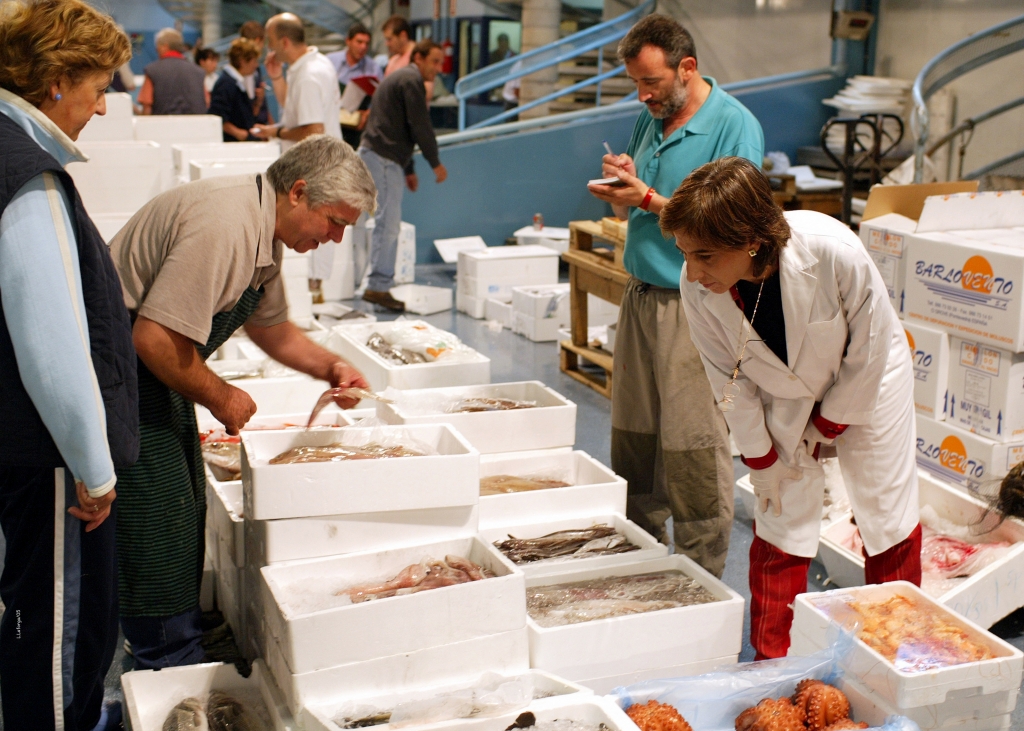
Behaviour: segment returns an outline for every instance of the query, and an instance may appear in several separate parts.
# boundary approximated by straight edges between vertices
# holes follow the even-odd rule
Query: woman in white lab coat
[[[808,567],[817,550],[824,494],[824,474],[818,462],[822,452],[836,452],[864,547],[867,583],[904,579],[919,584],[921,576],[912,363],[903,332],[879,274],[854,232],[833,218],[809,210],[784,213],[773,201],[769,180],[750,162],[731,156],[699,167],[681,184],[661,214],[662,232],[673,236],[686,259],[680,283],[682,300],[695,346],[701,354],[712,389],[751,475],[758,503],[750,557],[751,641],[759,658],[784,656],[788,648],[793,599],[805,590]]]

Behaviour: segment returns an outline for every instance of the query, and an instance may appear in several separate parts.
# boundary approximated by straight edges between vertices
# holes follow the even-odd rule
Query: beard
[[[685,85],[677,79],[674,83],[672,88],[665,99],[660,102],[660,109],[655,111],[648,108],[653,118],[658,119],[665,119],[671,117],[685,107],[688,100],[688,91]]]

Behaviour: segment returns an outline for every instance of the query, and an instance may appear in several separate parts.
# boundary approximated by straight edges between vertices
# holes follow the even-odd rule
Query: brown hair
[[[419,57],[426,59],[431,51],[434,49],[441,49],[440,45],[430,39],[424,39],[416,43],[411,54],[410,59],[413,59]]]
[[[281,13],[268,20],[266,27],[267,32],[272,32],[275,38],[279,40],[287,38],[295,44],[305,44],[305,32],[304,27],[300,19],[291,13]]]
[[[682,25],[672,18],[664,15],[652,14],[642,19],[633,26],[618,45],[618,56],[621,61],[630,61],[638,57],[643,48],[649,45],[663,50],[666,66],[676,70],[683,58],[692,57],[696,62],[696,51],[692,36]]]
[[[775,202],[768,178],[750,161],[737,157],[723,157],[701,166],[684,179],[660,214],[660,227],[666,238],[680,232],[712,248],[745,250],[753,243],[760,243],[757,256],[753,257],[753,274],[759,277],[771,266],[776,264],[791,235],[790,229],[781,209]]]
[[[241,64],[260,57],[261,53],[261,48],[258,42],[244,38],[238,38],[232,41],[228,51],[228,56],[230,64],[236,69],[240,70]]]
[[[404,32],[407,38],[412,38],[412,30],[408,21],[400,15],[393,15],[385,21],[382,27],[382,31],[389,31],[395,36]]]
[[[243,23],[240,27],[238,32],[239,36],[246,39],[263,41],[265,37],[265,30],[263,24],[255,20],[250,20]]]
[[[112,73],[131,58],[131,45],[126,35],[108,15],[99,12],[80,0],[34,0],[30,2],[0,2],[0,86],[38,107],[48,95],[50,86],[64,79],[75,86],[87,75],[96,72]]]

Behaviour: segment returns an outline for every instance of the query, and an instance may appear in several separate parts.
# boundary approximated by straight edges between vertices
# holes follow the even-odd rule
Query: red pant
[[[793,619],[792,605],[797,595],[807,591],[807,574],[811,559],[789,555],[755,535],[750,551],[749,580],[751,592],[751,643],[759,660],[786,656],[790,643],[790,630]],[[899,580],[909,581],[919,586],[921,582],[921,528],[919,524],[906,539],[884,552],[873,557],[865,556],[865,576],[867,585]]]

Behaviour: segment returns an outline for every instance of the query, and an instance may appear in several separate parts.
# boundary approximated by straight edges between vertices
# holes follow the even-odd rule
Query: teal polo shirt
[[[736,156],[748,159],[760,168],[764,154],[764,138],[760,124],[750,111],[734,98],[722,90],[713,78],[703,77],[712,87],[710,94],[694,116],[682,127],[676,130],[665,140],[662,135],[663,121],[653,118],[645,108],[636,123],[627,151],[634,161],[638,177],[668,198],[692,170],[720,157]],[[624,263],[625,269],[633,276],[649,284],[678,290],[684,259],[672,239],[665,239],[660,230],[658,216],[633,206],[629,214]]]

